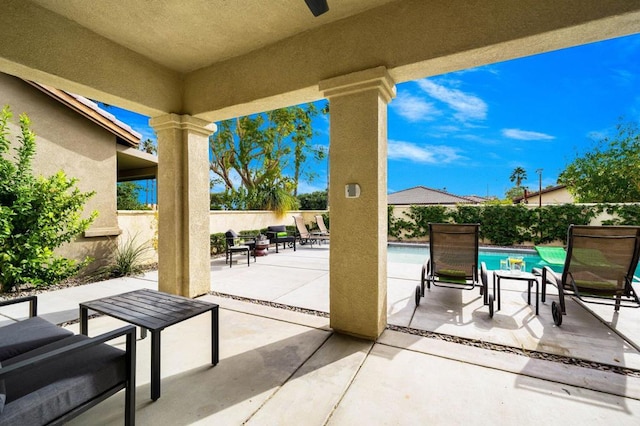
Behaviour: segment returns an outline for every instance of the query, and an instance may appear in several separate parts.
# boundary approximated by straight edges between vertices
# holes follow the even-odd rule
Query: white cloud
[[[429,164],[444,164],[453,162],[465,158],[458,154],[457,149],[446,146],[438,146],[420,145],[410,142],[393,140],[389,140],[388,147],[388,158],[391,160],[408,160],[416,163]]]
[[[524,140],[551,140],[556,138],[554,136],[539,132],[529,131],[518,129],[502,129],[502,135],[506,137],[511,139]]]
[[[419,97],[413,95],[405,91],[399,93],[397,97],[390,104],[393,109],[401,116],[410,122],[414,122],[424,120],[432,120],[434,116],[439,114],[432,104]]]
[[[456,111],[455,117],[461,121],[474,120],[482,120],[486,119],[488,105],[480,98],[472,94],[466,93],[458,89],[445,87],[444,85],[436,83],[428,79],[423,79],[416,81],[420,88],[430,96],[446,104],[451,108]]]

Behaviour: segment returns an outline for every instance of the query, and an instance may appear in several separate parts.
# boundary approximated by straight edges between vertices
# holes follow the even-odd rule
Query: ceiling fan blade
[[[308,7],[312,13],[315,17],[319,16],[325,13],[329,10],[329,6],[328,5],[327,0],[305,0],[306,3]]]

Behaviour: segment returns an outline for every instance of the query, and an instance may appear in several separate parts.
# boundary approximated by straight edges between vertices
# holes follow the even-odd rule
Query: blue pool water
[[[525,263],[525,270],[530,273],[533,268],[540,268],[543,266],[550,266],[553,271],[562,272],[562,266],[549,265],[540,258],[534,249],[521,249],[499,248],[481,247],[479,250],[479,262],[485,262],[488,270],[496,270],[500,269],[500,260],[515,256],[522,256]],[[414,264],[423,264],[429,256],[429,250],[427,245],[419,244],[394,244],[392,243],[388,245],[388,262]],[[640,265],[636,268],[635,275],[635,279],[640,281]]]
[[[480,248],[479,255],[479,262],[485,262],[488,270],[495,270],[500,269],[500,260],[511,256],[520,256],[524,259],[526,271],[530,272],[532,268],[540,268],[545,264],[533,249],[484,248]],[[398,263],[423,264],[429,255],[429,250],[427,245],[416,245],[388,244],[388,262]],[[551,266],[553,270],[560,272],[563,268]]]

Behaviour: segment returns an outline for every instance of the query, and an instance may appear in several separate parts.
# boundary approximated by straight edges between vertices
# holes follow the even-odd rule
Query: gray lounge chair
[[[429,223],[429,241],[430,251],[429,256],[422,268],[421,283],[415,290],[415,303],[417,307],[420,303],[420,299],[425,296],[425,286],[430,289],[431,285],[450,288],[471,290],[476,287],[480,287],[480,294],[484,296],[484,304],[489,304],[490,316],[493,317],[493,296],[488,294],[488,287],[486,267],[483,261],[480,267],[481,273],[479,278],[479,264],[478,260],[479,244],[479,224],[457,224]]]
[[[565,294],[574,295],[583,302],[615,306],[616,312],[621,307],[640,307],[640,301],[632,286],[633,275],[638,263],[640,252],[640,227],[634,226],[577,226],[571,225],[568,230],[566,257],[562,273],[557,273],[547,266],[542,269],[543,288],[542,293],[542,302],[546,300],[546,287],[548,283],[557,286],[559,295],[559,304],[554,301],[552,305],[552,314],[555,324],[561,326],[562,316],[566,314]]]

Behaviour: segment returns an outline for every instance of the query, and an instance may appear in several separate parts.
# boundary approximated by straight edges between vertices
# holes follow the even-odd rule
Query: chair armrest
[[[0,306],[7,306],[19,303],[25,302],[29,302],[30,306],[30,317],[37,316],[37,296],[33,295],[34,296],[30,296],[12,299],[10,300],[0,301]]]
[[[100,345],[108,341],[122,336],[126,336],[126,345],[127,361],[132,368],[135,369],[136,346],[136,327],[129,325],[100,335],[89,339],[73,343],[65,347],[53,350],[47,353],[35,356],[32,358],[24,360],[8,366],[4,366],[0,368],[0,380],[12,376],[23,373],[28,370],[45,364],[54,360],[68,356],[73,353],[81,351],[91,347]]]
[[[485,289],[488,285],[488,274],[486,264],[485,262],[481,262],[480,272],[480,276],[481,282]]]
[[[549,282],[557,287],[559,285],[555,271],[553,271],[550,267],[546,266],[544,266],[542,272],[542,284],[545,285]]]

